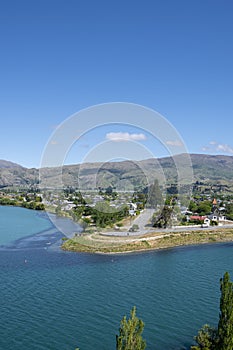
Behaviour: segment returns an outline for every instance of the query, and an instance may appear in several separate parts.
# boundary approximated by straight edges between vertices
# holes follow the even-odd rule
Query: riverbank
[[[114,237],[103,235],[98,233],[77,235],[71,239],[66,240],[61,247],[62,249],[67,251],[78,252],[114,254],[145,251],[169,248],[173,247],[193,245],[223,242],[229,242],[233,241],[233,228],[221,228],[218,229],[193,231],[177,232],[153,232],[143,235],[135,237],[135,236],[120,237],[114,236]]]

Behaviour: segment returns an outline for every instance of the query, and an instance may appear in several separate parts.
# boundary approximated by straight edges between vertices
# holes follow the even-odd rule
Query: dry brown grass
[[[72,251],[98,253],[122,253],[136,251],[141,251],[153,249],[159,249],[180,246],[201,244],[219,242],[228,242],[233,241],[233,229],[227,229],[221,228],[217,230],[207,230],[165,233],[153,233],[142,236],[134,237],[121,237],[105,236],[100,234],[82,235],[66,241],[62,244],[62,249]]]

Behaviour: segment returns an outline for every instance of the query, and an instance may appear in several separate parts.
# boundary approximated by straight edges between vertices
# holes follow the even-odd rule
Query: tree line
[[[45,210],[45,207],[43,203],[40,202],[42,201],[37,200],[29,201],[25,201],[17,199],[12,199],[4,197],[2,198],[0,198],[0,205],[13,206],[23,207],[28,209],[39,210]]]

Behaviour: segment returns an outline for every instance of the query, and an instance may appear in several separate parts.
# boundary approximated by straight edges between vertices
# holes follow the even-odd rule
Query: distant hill
[[[233,182],[233,156],[217,155],[193,154],[191,154],[192,165],[195,177],[198,180],[208,180],[224,182],[224,181],[229,182]]]
[[[0,158],[0,169],[5,168],[21,168],[23,167],[19,165],[19,164],[4,160],[1,160]]]
[[[168,183],[174,183],[177,177],[177,173],[174,161],[182,158],[182,154],[174,157],[156,158],[139,161],[130,161],[99,163],[90,163],[74,165],[65,165],[62,169],[63,182],[64,186],[73,186],[87,189],[89,188],[114,186],[118,189],[127,189],[140,186],[143,187],[157,178],[161,181],[164,180]],[[217,184],[229,186],[233,188],[233,156],[197,154],[190,154],[194,176],[194,181],[199,181],[205,184]],[[0,160],[0,186],[27,186],[39,184],[39,170],[34,168],[30,169],[25,168],[17,164],[2,160]],[[57,168],[45,168],[43,171],[45,184],[58,183]]]
[[[29,185],[38,183],[38,169],[28,169],[16,163],[4,160],[0,160],[0,187],[13,186],[27,186]]]

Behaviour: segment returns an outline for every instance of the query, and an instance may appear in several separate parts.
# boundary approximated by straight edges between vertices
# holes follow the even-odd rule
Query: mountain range
[[[39,173],[43,174],[43,183],[49,187],[50,184],[56,185],[60,181],[59,172],[62,171],[62,182],[64,186],[70,186],[88,189],[112,186],[118,189],[129,189],[135,187],[140,187],[152,182],[156,178],[167,183],[176,183],[179,174],[181,182],[183,177],[185,184],[185,164],[182,165],[182,155],[177,155],[172,157],[157,158],[153,158],[140,161],[129,161],[98,163],[100,162],[71,165],[64,165],[62,169],[54,168],[45,168],[41,170],[34,168],[29,169],[15,163],[4,160],[0,160],[0,187],[11,186],[33,186],[39,184]],[[193,176],[192,182],[202,182],[203,184],[224,185],[229,187],[233,187],[233,156],[197,154],[190,154],[190,158],[192,166]],[[179,165],[179,170],[177,173],[177,162]]]

